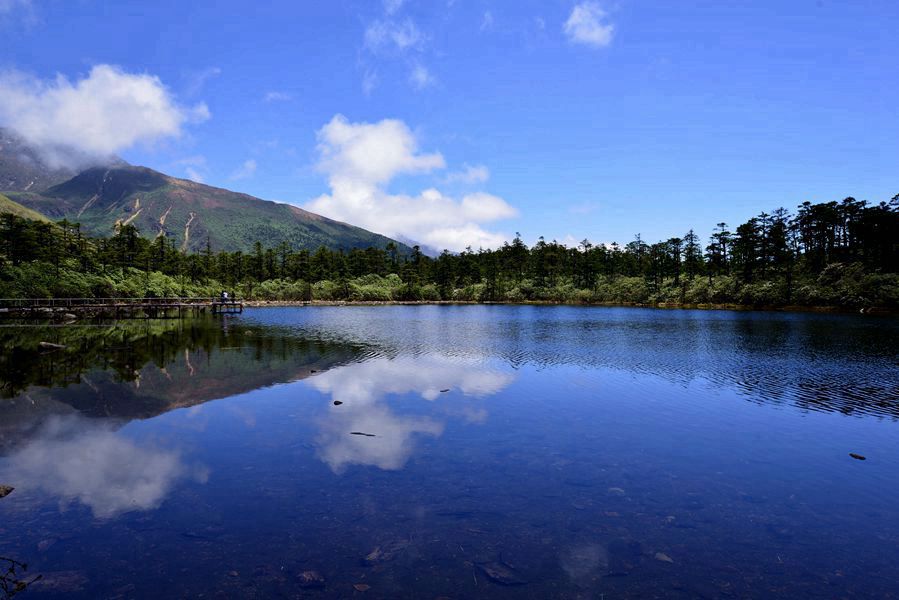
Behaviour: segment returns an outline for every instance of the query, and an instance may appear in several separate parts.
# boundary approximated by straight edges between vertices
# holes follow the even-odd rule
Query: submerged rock
[[[657,552],[654,556],[654,558],[658,561],[669,563],[674,563],[674,561],[671,557],[666,554],[661,552]]]
[[[475,563],[479,570],[491,581],[500,585],[511,586],[523,585],[528,582],[510,565],[500,560],[501,561],[492,561],[480,563]]]
[[[5,485],[0,485],[0,498],[3,498],[7,496],[14,491],[15,488]]]
[[[410,542],[406,540],[394,540],[375,547],[369,554],[365,556],[363,563],[367,565],[372,565],[392,560],[409,546]]]
[[[322,588],[325,586],[326,582],[325,578],[319,573],[313,570],[306,570],[296,576],[296,583],[302,588]]]

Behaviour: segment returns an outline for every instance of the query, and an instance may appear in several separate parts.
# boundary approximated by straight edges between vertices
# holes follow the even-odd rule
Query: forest
[[[585,238],[575,248],[541,238],[529,248],[519,236],[497,249],[471,249],[430,258],[416,248],[404,254],[395,244],[345,251],[295,250],[285,244],[267,248],[260,240],[250,252],[217,252],[209,244],[200,252],[184,253],[163,235],[147,240],[133,225],[120,226],[109,239],[84,236],[77,222],[47,223],[4,213],[0,219],[0,298],[45,297],[132,297],[215,296],[225,289],[242,299],[296,301],[431,301],[656,305],[828,306],[850,308],[899,307],[899,194],[890,201],[872,204],[849,197],[841,201],[801,204],[793,214],[782,208],[760,214],[733,228],[718,222],[709,238],[703,241],[692,229],[681,236],[648,244],[639,234],[626,244],[594,244]]]

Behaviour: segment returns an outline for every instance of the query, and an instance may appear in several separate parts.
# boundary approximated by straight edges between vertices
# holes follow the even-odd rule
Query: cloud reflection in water
[[[204,469],[187,467],[176,451],[142,447],[115,430],[109,425],[78,417],[52,417],[31,441],[8,458],[8,468],[4,474],[23,491],[36,490],[59,498],[61,505],[77,501],[89,507],[97,518],[111,518],[129,511],[155,509],[160,505],[178,480],[191,477],[204,482],[207,476]]]
[[[368,465],[387,470],[400,470],[414,451],[415,435],[440,436],[445,424],[429,417],[396,415],[384,401],[385,396],[415,393],[430,401],[437,399],[443,390],[458,390],[467,396],[481,398],[497,393],[513,381],[514,375],[487,368],[478,362],[439,356],[414,358],[377,359],[336,368],[311,379],[307,382],[320,392],[328,394],[343,405],[332,407],[322,423],[317,441],[319,457],[336,473],[341,473],[350,465]],[[349,435],[353,431],[371,433],[376,437]],[[486,419],[486,413],[478,409],[478,419]]]

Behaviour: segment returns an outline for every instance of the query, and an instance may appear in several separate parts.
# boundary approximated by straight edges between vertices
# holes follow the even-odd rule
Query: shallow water
[[[17,578],[44,576],[19,597],[112,597],[627,598],[898,598],[899,581],[899,321],[857,316],[559,307],[397,306],[252,309],[240,317],[178,322],[125,323],[115,326],[0,326],[0,482],[17,488],[0,502],[0,555],[29,565]],[[65,350],[41,350],[39,341],[63,343]]]

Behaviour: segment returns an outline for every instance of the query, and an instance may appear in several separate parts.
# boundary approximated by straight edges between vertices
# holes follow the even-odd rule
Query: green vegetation
[[[794,216],[782,208],[753,218],[732,231],[720,222],[704,248],[695,232],[649,245],[638,237],[625,245],[594,245],[585,239],[575,248],[541,239],[529,249],[519,237],[496,250],[467,250],[455,255],[445,250],[436,260],[423,255],[417,247],[408,256],[394,243],[349,251],[293,249],[286,241],[268,249],[257,241],[252,252],[214,252],[208,237],[202,251],[184,253],[165,235],[145,240],[133,225],[121,225],[113,238],[87,238],[78,225],[65,221],[52,225],[5,214],[0,222],[0,297],[212,296],[225,288],[246,299],[285,300],[540,302],[642,304],[732,304],[759,306],[899,307],[899,196],[874,206],[848,197],[841,202],[801,205]]]
[[[33,210],[29,209],[1,194],[0,195],[0,214],[11,214],[21,218],[45,222],[49,222],[49,219],[43,215]]]

